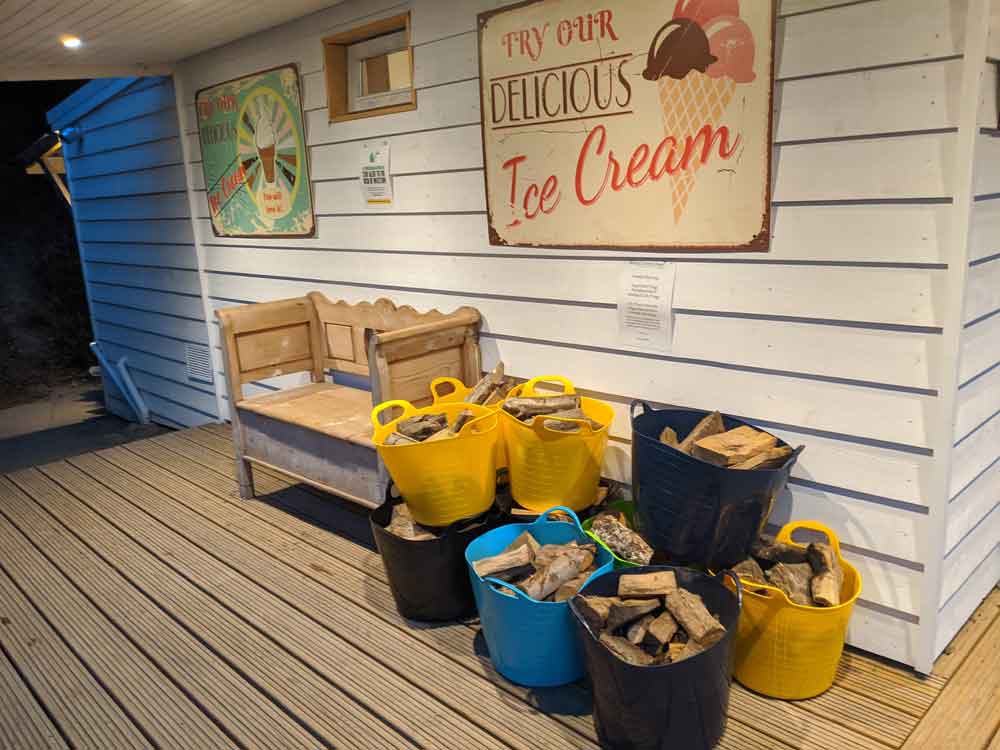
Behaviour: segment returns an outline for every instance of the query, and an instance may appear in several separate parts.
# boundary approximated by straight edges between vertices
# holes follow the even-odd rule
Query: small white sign
[[[671,350],[673,322],[672,310],[676,265],[671,263],[631,262],[624,264],[620,275],[618,304],[619,336],[623,346],[666,353]]]
[[[363,199],[368,206],[392,206],[393,196],[390,169],[390,142],[386,140],[376,142],[363,143],[361,153],[360,176],[360,182]]]

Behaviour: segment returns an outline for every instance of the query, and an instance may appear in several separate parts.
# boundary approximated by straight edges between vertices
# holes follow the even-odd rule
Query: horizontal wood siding
[[[113,97],[94,106],[79,105],[80,118],[59,123],[64,130],[69,124],[82,134],[65,147],[75,217],[95,335],[105,354],[114,361],[127,357],[128,368],[155,421],[170,425],[193,426],[218,419],[214,385],[190,380],[187,376],[184,346],[189,343],[208,344],[207,333],[173,85],[169,78],[139,80],[118,89]],[[135,419],[119,391],[108,380],[105,399],[111,412]],[[94,82],[94,96],[106,90]]]

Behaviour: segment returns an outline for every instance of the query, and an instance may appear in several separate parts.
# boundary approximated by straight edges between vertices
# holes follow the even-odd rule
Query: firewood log
[[[592,430],[596,431],[601,429],[604,426],[590,418],[582,410],[578,408],[565,411],[555,412],[545,416],[550,417],[558,417],[568,419],[582,420],[589,423]],[[580,430],[580,426],[576,423],[559,421],[554,419],[546,419],[543,424],[546,428],[563,432],[575,432]]]
[[[535,556],[542,546],[539,543],[529,531],[523,531],[504,551],[505,553],[514,551],[520,547],[525,546],[530,550],[531,559],[534,560]]]
[[[384,445],[389,446],[412,444],[421,442],[413,438],[408,437],[398,432],[393,432],[384,440]]]
[[[691,639],[706,647],[720,640],[725,634],[726,630],[722,625],[706,608],[701,597],[682,588],[678,588],[675,592],[666,596],[666,607]]]
[[[417,440],[423,440],[444,429],[449,425],[445,414],[429,414],[411,417],[396,423],[396,431],[405,436]]]
[[[630,623],[659,608],[662,602],[658,599],[628,599],[612,604],[610,611],[605,624],[607,631],[612,632],[622,626]]]
[[[634,645],[639,645],[646,638],[648,630],[651,624],[657,618],[652,614],[648,614],[634,622],[628,627],[626,635],[627,640]]]
[[[404,539],[412,541],[423,541],[438,538],[435,534],[415,522],[406,504],[401,503],[393,506],[390,522],[386,530]]]
[[[778,563],[795,564],[807,562],[807,555],[805,547],[778,542],[772,536],[762,535],[754,544],[751,550],[751,555],[759,561],[770,563]]]
[[[754,558],[750,557],[734,566],[732,569],[742,580],[751,581],[756,583],[767,584],[768,582],[762,569],[759,564]]]
[[[477,574],[484,578],[489,576],[500,577],[498,574],[532,564],[532,552],[528,546],[521,546],[513,550],[504,552],[494,556],[483,558],[473,563],[473,567]]]
[[[812,569],[809,563],[790,564],[786,563],[778,563],[767,571],[767,578],[769,583],[785,592],[792,602],[806,606],[814,606],[810,590],[810,586],[812,575]]]
[[[463,410],[455,419],[454,421],[448,429],[453,434],[457,435],[466,424],[474,418],[474,413],[470,410]]]
[[[599,640],[602,644],[618,657],[624,661],[637,666],[648,666],[654,664],[654,658],[638,647],[629,642],[627,639],[609,634],[606,632],[600,635]]]
[[[604,513],[597,516],[592,523],[591,531],[598,537],[621,559],[640,565],[647,565],[653,556],[653,550],[639,534],[629,528],[620,520],[613,515]]]
[[[621,602],[620,598],[583,595],[578,595],[572,598],[578,611],[592,632],[596,634],[603,629],[613,605]]]
[[[685,643],[671,643],[668,649],[671,662],[678,662],[702,652],[708,647],[694,640],[690,640]]]
[[[531,419],[536,416],[549,414],[576,409],[580,407],[580,397],[576,395],[557,395],[545,397],[521,397],[508,399],[504,404],[503,408],[513,416],[522,421]]]
[[[813,573],[810,585],[813,599],[816,605],[827,607],[838,606],[841,602],[841,590],[843,583],[843,571],[836,553],[831,545],[827,543],[811,543],[807,549],[807,554]]]
[[[691,455],[694,444],[698,441],[706,437],[723,432],[725,428],[721,414],[718,412],[713,412],[701,420],[691,431],[678,446],[678,450]]]
[[[767,450],[763,451],[740,463],[734,464],[730,468],[743,470],[764,469],[772,469],[781,467],[793,451],[790,446],[776,446]]]
[[[624,574],[619,578],[618,587],[618,596],[624,598],[662,597],[674,593],[678,589],[674,570],[658,571],[642,574]]]
[[[671,642],[679,627],[677,622],[669,610],[665,610],[650,623],[645,634],[645,643],[654,646],[658,649],[661,649]]]
[[[664,427],[659,437],[660,442],[666,445],[676,448],[679,446],[679,441],[675,430],[670,427]]]
[[[705,437],[695,443],[692,449],[693,456],[714,465],[723,467],[745,462],[760,452],[768,450],[776,445],[777,437],[748,426],[741,426],[726,432]]]
[[[568,600],[578,593],[580,589],[593,572],[592,568],[582,572],[568,582],[559,587],[553,595],[553,601],[558,602]]]
[[[480,405],[485,404],[494,391],[504,380],[504,364],[501,360],[493,370],[482,378],[465,397],[464,402]]]
[[[534,561],[537,567],[543,567],[549,564],[556,558],[564,554],[569,550],[579,548],[578,544],[575,540],[565,544],[547,544],[540,547],[535,552]]]
[[[518,583],[518,587],[530,597],[537,600],[543,600],[562,586],[577,576],[593,562],[593,556],[588,549],[576,548],[556,558],[545,567],[538,569],[536,564],[536,572],[523,581]]]

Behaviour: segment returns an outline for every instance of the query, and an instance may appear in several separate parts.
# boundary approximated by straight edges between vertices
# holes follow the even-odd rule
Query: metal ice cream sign
[[[767,251],[769,237],[770,128],[774,9],[769,0],[678,0],[671,16],[664,13],[664,4],[630,0],[590,2],[575,0],[537,0],[479,16],[483,131],[490,237],[494,244],[562,246],[618,246],[688,250]]]

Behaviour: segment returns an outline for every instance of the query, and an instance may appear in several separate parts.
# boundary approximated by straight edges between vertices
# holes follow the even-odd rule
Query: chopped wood
[[[521,397],[508,399],[502,408],[518,419],[524,421],[529,420],[538,415],[544,415],[576,409],[580,407],[580,396],[567,394],[544,397]]]
[[[518,587],[530,597],[537,600],[542,600],[576,577],[593,562],[593,554],[587,549],[580,547],[568,550],[565,554],[557,557],[544,567],[538,568],[536,562],[536,572],[523,581],[518,583]]]
[[[603,629],[608,618],[612,606],[622,602],[618,597],[604,597],[578,594],[573,600],[578,611],[592,632],[596,633]]]
[[[503,552],[511,552],[525,545],[530,551],[531,559],[534,560],[535,556],[542,546],[539,543],[529,531],[523,531]]]
[[[759,561],[764,561],[770,563],[779,563],[794,564],[807,562],[806,548],[776,541],[773,536],[762,535],[753,546],[750,554]]]
[[[627,598],[663,597],[676,592],[678,588],[674,571],[659,571],[642,574],[624,574],[619,578],[618,589],[618,597]]]
[[[661,432],[659,439],[661,443],[676,448],[679,446],[679,441],[675,430],[670,427],[665,427]]]
[[[428,414],[415,416],[397,422],[395,431],[407,437],[417,440],[423,440],[444,429],[449,425],[445,414]]]
[[[473,567],[479,576],[484,578],[489,576],[500,577],[498,574],[532,564],[532,553],[530,547],[522,546],[512,550],[494,556],[483,558],[473,563]]]
[[[534,562],[537,567],[543,567],[549,564],[555,559],[570,550],[579,548],[578,544],[575,540],[565,544],[549,544],[543,545],[535,551]]]
[[[776,445],[777,438],[765,432],[757,430],[752,427],[744,425],[723,433],[707,436],[695,442],[691,454],[695,457],[721,467],[730,466],[747,461],[758,453],[768,450]]]
[[[504,364],[501,360],[494,369],[480,380],[466,396],[463,402],[481,405],[486,403],[491,395],[495,390],[504,380]]]
[[[590,418],[582,410],[578,408],[564,411],[556,412],[545,416],[580,420],[588,422],[594,431],[599,430],[604,426]],[[580,430],[579,424],[572,422],[565,422],[552,419],[547,419],[543,422],[545,427],[556,431],[567,432],[575,432]]]
[[[628,599],[613,603],[605,624],[608,631],[615,631],[620,627],[628,624],[659,608],[661,604],[660,599]]]
[[[627,639],[609,634],[605,632],[600,635],[599,641],[620,659],[634,665],[641,666],[648,666],[654,664],[654,658],[638,647],[629,642]]]
[[[421,526],[415,522],[409,509],[403,502],[393,506],[390,522],[386,530],[401,538],[411,541],[423,541],[437,538],[436,534]]]
[[[593,564],[591,568],[584,571],[568,582],[559,587],[553,595],[553,601],[566,601],[576,595],[593,572]]]
[[[466,424],[474,418],[473,412],[469,410],[462,410],[456,418],[450,427],[448,428],[451,433],[457,435]]]
[[[732,569],[740,579],[757,583],[767,584],[768,582],[762,569],[759,564],[753,557],[750,557],[734,566]]]
[[[634,645],[638,645],[643,642],[647,634],[649,626],[655,621],[656,617],[652,614],[647,614],[638,620],[632,623],[628,628],[626,635],[627,640]]]
[[[662,648],[671,642],[679,627],[677,621],[670,612],[666,610],[652,620],[648,627],[645,636],[645,640],[647,644],[655,645],[658,648]]]
[[[685,643],[672,643],[668,648],[671,662],[678,662],[702,652],[707,648],[707,645],[702,644],[694,640],[690,640]]]
[[[505,399],[513,388],[517,385],[517,379],[511,376],[505,376],[502,381],[492,392],[484,404],[487,406],[495,405]]]
[[[675,592],[666,597],[666,607],[691,639],[704,646],[708,646],[718,641],[725,635],[726,630],[722,625],[707,609],[701,597],[682,588],[678,588]]]
[[[445,428],[437,432],[422,440],[423,443],[434,442],[457,438],[456,434],[449,429]]]
[[[744,470],[763,469],[773,469],[781,467],[792,453],[792,448],[788,446],[776,446],[759,453],[747,460],[733,465],[729,468]]]
[[[639,534],[628,527],[624,522],[624,516],[617,517],[610,513],[602,513],[596,517],[592,523],[591,530],[598,537],[621,559],[640,565],[648,565],[653,555],[653,550]]]
[[[421,442],[397,432],[393,432],[384,440],[384,445],[388,446],[414,444]]]
[[[703,438],[723,432],[725,429],[724,422],[719,412],[713,412],[701,420],[691,431],[677,447],[681,451],[685,453],[690,454],[695,443]]]
[[[813,573],[810,585],[812,597],[816,605],[826,607],[840,606],[841,601],[841,590],[843,582],[843,571],[836,553],[832,546],[827,543],[810,543],[807,549],[807,554]]]
[[[812,568],[809,563],[790,564],[786,563],[778,563],[767,571],[767,578],[769,583],[785,592],[792,602],[806,606],[814,606],[810,590],[811,586]]]

